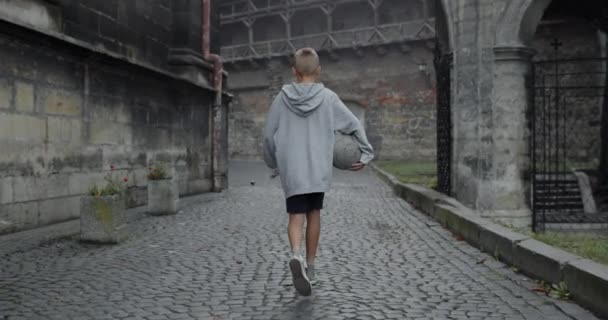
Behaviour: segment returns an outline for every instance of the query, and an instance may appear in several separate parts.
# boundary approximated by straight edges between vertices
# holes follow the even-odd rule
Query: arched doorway
[[[348,108],[359,120],[365,129],[366,125],[365,114],[365,110],[362,106],[355,102],[353,102],[345,101],[345,103]]]
[[[576,2],[561,0],[553,0],[542,14],[542,18],[535,29],[522,29],[522,38],[537,52],[534,63],[534,78],[533,103],[530,121],[531,129],[531,170],[533,225],[537,231],[573,223],[608,223],[608,215],[600,212],[608,212],[608,189],[602,186],[608,186],[608,149],[606,137],[608,126],[608,94],[608,61],[606,53],[606,32],[608,28],[608,4],[602,1],[584,0]],[[531,10],[539,10],[532,5]],[[539,15],[530,13],[529,16]]]

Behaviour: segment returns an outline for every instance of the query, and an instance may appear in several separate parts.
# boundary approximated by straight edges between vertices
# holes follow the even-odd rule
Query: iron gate
[[[575,59],[559,59],[558,49],[560,45],[556,40],[555,44],[555,59],[535,62],[533,71],[534,77],[534,92],[531,120],[531,171],[533,226],[534,231],[544,231],[547,224],[586,223],[603,222],[605,215],[585,211],[576,171],[591,172],[597,168],[599,160],[601,140],[599,116],[605,93],[606,69],[604,63],[608,62],[606,58]]]
[[[452,54],[443,54],[438,45],[436,45],[434,61],[437,81],[436,87],[437,95],[436,126],[437,124],[437,190],[447,195],[451,195],[451,177],[452,155],[452,126],[451,103],[451,78],[452,58]]]

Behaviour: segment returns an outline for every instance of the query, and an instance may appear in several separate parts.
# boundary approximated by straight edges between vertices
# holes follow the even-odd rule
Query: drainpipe
[[[204,59],[213,63],[213,87],[216,92],[216,96],[215,105],[221,105],[222,97],[222,80],[223,66],[222,59],[219,55],[210,53],[210,31],[211,9],[211,0],[202,0],[202,51]]]
[[[202,29],[202,54],[204,59],[213,63],[213,76],[212,80],[215,93],[215,97],[212,109],[211,151],[212,155],[211,163],[212,179],[212,191],[219,192],[226,187],[226,175],[227,177],[226,159],[222,156],[224,144],[222,142],[225,111],[222,107],[222,97],[223,65],[220,55],[210,53],[210,36],[211,32],[210,28],[211,14],[211,0],[202,0],[201,4],[202,8],[202,15],[201,19]]]

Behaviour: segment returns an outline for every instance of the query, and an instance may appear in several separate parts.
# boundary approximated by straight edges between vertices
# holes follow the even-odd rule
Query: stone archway
[[[497,47],[516,47],[528,45],[535,33],[537,28],[541,21],[546,9],[553,0],[512,0],[504,3],[503,13],[497,24],[496,33],[496,38],[495,42]]]
[[[436,12],[435,17],[435,23],[437,42],[440,48],[444,53],[448,53],[452,51],[453,43],[453,39],[450,26],[451,24],[450,6],[449,1],[443,0],[435,0],[435,8]]]
[[[608,5],[590,0],[581,0],[576,3],[564,0],[548,1],[542,12],[532,3],[522,20],[522,28],[519,32],[520,41],[535,50],[534,66],[533,103],[530,116],[531,156],[530,168],[533,221],[536,230],[552,229],[555,225],[575,221],[584,221],[589,224],[603,220],[601,212],[608,211],[608,194],[603,194],[602,179],[601,148],[607,141],[600,130],[608,128],[598,118],[598,114],[607,115],[602,109],[607,108],[608,84],[608,61],[605,57],[605,34],[607,17],[602,15],[603,9],[608,9]],[[527,23],[537,27],[525,29]]]
[[[365,115],[366,111],[361,105],[355,102],[349,101],[345,101],[345,104],[348,108],[359,120],[363,126],[365,129],[366,127],[366,119]]]

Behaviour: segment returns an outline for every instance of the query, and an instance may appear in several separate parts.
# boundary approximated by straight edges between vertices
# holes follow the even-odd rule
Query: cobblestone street
[[[336,172],[333,188],[326,198],[326,209],[322,214],[321,245],[317,265],[319,281],[310,298],[296,296],[286,265],[289,251],[286,233],[287,216],[284,212],[284,201],[277,180],[271,180],[260,163],[233,163],[230,189],[220,194],[210,194],[184,199],[179,215],[167,217],[150,217],[136,210],[130,220],[130,239],[123,244],[112,246],[83,245],[72,238],[51,241],[40,248],[9,253],[0,259],[0,319],[299,319],[596,319],[591,314],[574,304],[549,298],[532,291],[533,282],[455,237],[398,198],[369,169],[360,174]]]

